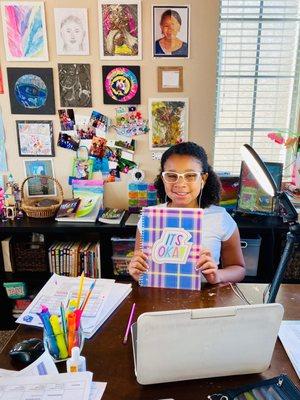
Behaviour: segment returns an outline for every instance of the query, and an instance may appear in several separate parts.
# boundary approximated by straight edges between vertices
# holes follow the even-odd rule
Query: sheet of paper
[[[19,376],[30,376],[35,375],[33,376],[39,375],[58,374],[57,368],[53,360],[48,351],[45,351],[40,357],[28,366],[20,371],[16,371],[10,370],[0,369],[0,382],[2,377],[6,377],[10,375]]]
[[[179,87],[179,72],[177,71],[163,71],[162,76],[162,87],[165,88],[175,88]]]
[[[92,382],[90,393],[89,400],[101,400],[102,397],[104,393],[107,383],[105,382]]]
[[[59,309],[61,302],[66,306],[68,299],[73,298],[77,298],[77,294],[79,286],[79,281],[80,277],[72,278],[53,274],[49,280],[37,295],[32,302],[15,322],[33,326],[41,327],[43,326],[37,312],[40,312],[42,304],[48,306],[50,314],[60,314],[60,309]],[[94,319],[100,314],[105,301],[108,297],[114,283],[114,280],[106,279],[97,279],[95,287],[93,290],[86,308],[81,319],[81,323],[84,330],[92,324]],[[84,298],[91,284],[94,280],[89,278],[85,278],[82,299]]]
[[[282,321],[279,332],[279,337],[292,364],[299,378],[300,378],[300,321]]]
[[[24,377],[14,376],[10,376],[0,381],[0,400],[22,400],[26,399],[43,400],[49,399],[54,400],[89,400],[92,380],[92,372],[81,372],[79,373],[68,373],[51,375],[33,376]]]

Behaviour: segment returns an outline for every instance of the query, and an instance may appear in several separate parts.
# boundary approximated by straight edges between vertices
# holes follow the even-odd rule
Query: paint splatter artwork
[[[103,66],[103,84],[104,104],[140,104],[140,66],[132,66],[128,67],[124,66]]]
[[[1,7],[3,26],[3,31],[6,54],[7,61],[48,61],[47,41],[44,8],[44,3],[42,2],[12,1],[14,2],[2,2]]]

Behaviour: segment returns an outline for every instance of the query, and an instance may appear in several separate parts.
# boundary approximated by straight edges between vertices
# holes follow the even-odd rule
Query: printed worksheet
[[[8,376],[4,379],[0,379],[0,400],[27,400],[31,399],[38,400],[89,400],[92,381],[92,372],[80,372],[78,373],[68,373],[51,375],[33,376],[24,377]]]

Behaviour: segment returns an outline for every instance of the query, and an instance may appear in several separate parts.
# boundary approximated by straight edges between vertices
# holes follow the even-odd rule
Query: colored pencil
[[[83,287],[84,277],[84,271],[83,271],[80,278],[79,289],[77,299],[76,306],[77,310],[79,307],[82,291]]]
[[[132,324],[132,322],[134,314],[136,304],[134,303],[133,303],[130,314],[127,325],[123,341],[123,344],[126,344],[127,342],[129,331]]]
[[[87,304],[93,289],[94,289],[96,282],[96,278],[93,283],[91,285],[88,292],[86,297],[81,306],[80,305],[80,310],[82,311],[81,315],[82,314]]]

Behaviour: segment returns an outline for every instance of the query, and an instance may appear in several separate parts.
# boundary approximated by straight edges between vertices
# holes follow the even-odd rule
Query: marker
[[[63,359],[68,357],[68,353],[65,340],[64,337],[59,321],[59,319],[57,315],[52,315],[50,318],[50,322],[54,333],[58,349],[59,349],[59,356],[62,360]]]

